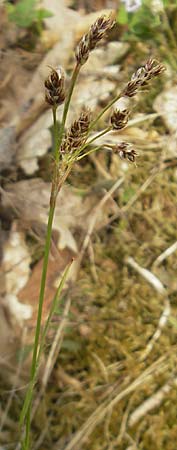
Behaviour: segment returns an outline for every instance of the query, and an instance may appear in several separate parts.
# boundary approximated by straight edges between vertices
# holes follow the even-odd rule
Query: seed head
[[[83,65],[87,60],[89,56],[90,51],[91,51],[95,48],[98,43],[106,34],[113,26],[115,22],[109,17],[107,18],[104,16],[99,17],[96,21],[91,27],[88,33],[83,36],[76,49],[75,56],[76,54],[76,59],[78,64]]]
[[[157,61],[158,60],[153,59],[149,59],[146,63],[145,65],[145,69],[147,73],[148,73],[151,78],[159,75],[165,71],[166,70],[165,66]]]
[[[78,149],[85,143],[89,126],[90,125],[91,115],[89,110],[82,111],[79,117],[77,121],[76,119],[71,126],[71,127],[67,132],[61,146],[61,153],[72,153],[76,150]]]
[[[46,89],[45,96],[46,101],[49,105],[58,107],[57,106],[61,104],[62,104],[65,98],[65,77],[64,72],[62,68],[58,68],[57,70],[53,69],[52,69],[50,74],[44,83]]]
[[[119,130],[125,127],[128,121],[129,111],[125,109],[126,110],[121,111],[119,110],[115,110],[112,115],[111,118],[111,122],[113,129],[118,130]]]
[[[142,87],[147,86],[149,81],[153,78],[161,74],[165,70],[165,66],[154,59],[149,59],[144,66],[140,67],[132,76],[130,81],[127,84],[123,92],[123,95],[128,97],[132,97],[137,94],[138,91],[140,87]]]
[[[128,160],[129,162],[133,162],[133,164],[136,160],[137,155],[138,156],[137,152],[133,149],[129,143],[125,142],[120,142],[120,143],[116,145],[113,147],[113,151],[119,155],[120,159],[124,160]]]

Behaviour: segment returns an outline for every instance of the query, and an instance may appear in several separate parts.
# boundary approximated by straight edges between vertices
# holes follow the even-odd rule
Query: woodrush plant
[[[131,162],[135,162],[137,154],[128,142],[120,142],[115,145],[108,144],[100,145],[94,148],[90,147],[99,137],[105,135],[111,131],[119,131],[126,127],[129,119],[129,111],[126,109],[122,110],[116,109],[111,112],[109,125],[105,129],[93,136],[92,132],[105,112],[111,109],[115,102],[122,97],[133,97],[145,87],[147,87],[150,81],[164,71],[165,67],[157,61],[153,59],[149,59],[144,66],[140,67],[132,76],[125,86],[101,111],[94,119],[89,109],[84,109],[70,127],[65,130],[65,125],[72,95],[80,70],[89,58],[90,53],[97,45],[110,29],[114,26],[114,22],[111,17],[102,16],[92,25],[88,33],[83,36],[76,49],[75,54],[76,61],[71,78],[68,93],[66,94],[64,69],[60,68],[52,68],[50,73],[45,82],[45,98],[53,113],[53,155],[55,163],[53,168],[49,211],[44,254],[43,266],[41,280],[37,319],[29,384],[23,406],[20,419],[20,424],[22,428],[22,450],[30,450],[31,410],[35,386],[38,376],[40,360],[44,347],[45,340],[52,317],[59,299],[60,294],[66,279],[71,263],[67,267],[51,304],[50,312],[43,331],[41,326],[44,297],[51,240],[52,228],[57,197],[62,187],[69,175],[72,169],[74,164],[91,153],[104,148],[110,149],[118,154],[120,158],[125,159]],[[63,114],[61,124],[58,126],[57,117],[57,108],[64,102]]]

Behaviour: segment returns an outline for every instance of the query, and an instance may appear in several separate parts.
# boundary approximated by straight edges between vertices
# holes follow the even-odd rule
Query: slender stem
[[[122,93],[120,93],[112,99],[103,109],[97,116],[95,120],[91,123],[91,125],[89,129],[89,131],[94,128],[97,123],[106,111],[117,101],[122,97]]]
[[[97,151],[102,148],[103,148],[103,146],[100,146],[96,147],[93,149],[85,153],[77,158],[77,162],[78,161],[84,158],[84,157],[89,155]]]
[[[48,222],[46,240],[44,258],[43,268],[42,272],[41,283],[39,299],[39,304],[37,322],[36,326],[35,339],[33,351],[33,356],[31,370],[31,379],[33,380],[35,374],[37,353],[39,340],[41,326],[42,310],[44,295],[45,290],[45,286],[47,271],[48,261],[49,257],[50,245],[52,231],[53,217],[54,217],[55,203],[50,207]]]
[[[58,141],[58,127],[56,113],[56,107],[54,107],[52,108],[53,118],[53,138],[54,140],[53,145],[53,149],[54,157],[57,164],[59,160]]]
[[[42,314],[47,273],[51,239],[52,231],[52,227],[55,209],[56,199],[57,194],[52,196],[52,190],[51,192],[51,199],[48,220],[46,237],[44,257],[40,289],[38,308],[37,321],[36,326],[31,369],[29,386],[26,395],[21,415],[21,425],[23,425],[25,420],[25,432],[24,439],[22,443],[22,450],[28,450],[30,447],[30,437],[31,415],[32,397],[33,399],[34,386],[37,374],[37,371],[39,363],[38,352],[41,328]],[[64,131],[65,124],[70,102],[73,91],[80,68],[79,64],[76,64],[71,80],[69,91],[65,103],[63,113],[62,121],[60,129],[58,134],[58,129],[56,117],[56,107],[53,108],[53,124],[54,128],[53,132],[54,140],[53,147],[54,157],[57,164],[59,161],[59,153],[58,148],[60,147]],[[66,176],[64,177],[63,182],[64,182],[69,173],[70,169],[69,167],[66,172]]]
[[[87,147],[88,146],[100,137],[106,134],[112,130],[112,126],[110,126],[108,127],[101,132],[99,133],[91,139],[89,140],[91,141],[86,142],[86,143],[83,148]]]
[[[48,317],[45,324],[41,339],[40,346],[38,354],[38,363],[44,347],[45,340],[53,314],[56,308],[57,304],[59,300],[60,294],[64,286],[70,268],[73,262],[73,260],[71,260],[68,265],[67,265],[63,274],[61,280],[54,296],[52,302]]]
[[[30,420],[31,416],[31,408],[32,404],[30,402],[30,404],[27,411],[26,418],[26,422],[25,439],[23,443],[22,441],[22,450],[25,450],[29,448],[30,442],[30,430],[31,418]]]
[[[176,39],[173,33],[173,31],[169,22],[168,16],[166,11],[164,7],[162,13],[162,17],[164,21],[165,27],[166,27],[165,30],[167,34],[169,41],[170,41],[173,48],[173,49],[177,50],[177,44]]]
[[[37,369],[37,358],[39,342],[41,326],[42,312],[44,298],[46,278],[47,274],[48,261],[50,248],[50,244],[52,231],[52,226],[54,214],[55,206],[55,201],[50,207],[47,229],[45,249],[43,267],[42,273],[40,290],[37,319],[33,351],[32,363],[31,368],[29,389],[27,392],[27,396],[28,402],[24,404],[24,418],[26,418],[25,438],[22,446],[22,450],[27,450],[29,447],[29,440],[31,416],[31,407],[33,394],[33,390]],[[23,409],[22,411],[22,420],[23,418]]]
[[[62,120],[59,131],[59,141],[58,139],[59,149],[60,147],[64,131],[67,115],[70,103],[71,98],[74,88],[76,82],[80,69],[80,65],[78,64],[77,63],[73,71],[72,77],[70,83],[68,94],[66,98],[65,104],[64,107]]]
[[[110,131],[112,130],[112,126],[110,126],[108,127],[101,132],[99,133],[91,139],[89,140],[91,141],[88,141],[80,148],[78,153],[77,160],[81,159],[89,153],[91,152],[84,153],[84,154],[80,156],[80,153],[91,144],[100,137],[106,134]],[[74,158],[74,160],[76,156],[75,154]],[[99,147],[100,149],[100,146]]]

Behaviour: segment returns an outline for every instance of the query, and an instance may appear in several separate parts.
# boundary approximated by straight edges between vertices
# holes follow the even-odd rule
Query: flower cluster
[[[87,110],[82,112],[81,113],[77,121],[76,119],[67,132],[61,145],[61,149],[60,150],[62,154],[71,153],[72,153],[78,149],[84,144],[86,140],[91,118],[90,112],[91,111]]]
[[[91,27],[88,33],[83,36],[76,49],[75,53],[77,62],[79,65],[83,65],[87,60],[89,56],[89,53],[95,48],[98,43],[106,34],[106,32],[112,28],[114,24],[114,21],[110,18],[111,17],[107,18],[104,16],[99,17],[96,21]]]
[[[64,102],[65,98],[65,77],[63,69],[61,68],[56,69],[56,70],[52,68],[51,73],[45,81],[44,85],[45,85],[46,90],[45,97],[46,101],[50,106],[54,106],[56,107]]]
[[[111,122],[113,129],[118,130],[119,130],[125,127],[128,121],[129,113],[129,111],[125,109],[126,110],[121,111],[119,110],[115,110],[112,115],[111,118]]]
[[[122,95],[129,97],[132,97],[136,95],[140,87],[142,87],[147,86],[150,80],[155,77],[161,74],[165,69],[164,65],[159,63],[157,60],[153,59],[149,59],[144,66],[140,67],[132,76],[130,81],[127,84],[124,90],[123,91]]]
[[[116,153],[117,153],[122,160],[127,160],[131,162],[135,162],[136,158],[138,154],[137,153],[131,146],[132,145],[126,142],[121,142],[118,144],[111,148]]]

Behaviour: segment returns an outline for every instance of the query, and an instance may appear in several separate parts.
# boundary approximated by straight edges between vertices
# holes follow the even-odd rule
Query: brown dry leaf
[[[24,223],[28,223],[29,228],[36,230],[36,225],[38,224],[47,225],[51,183],[46,183],[41,179],[37,178],[35,179],[21,181],[8,186],[2,197],[2,204],[4,208],[14,209],[19,217]],[[55,217],[54,222],[54,230],[58,230],[59,234],[58,247],[63,248],[67,247],[76,252],[77,250],[77,245],[71,230],[75,228],[83,222],[88,207],[84,209],[82,202],[82,198],[73,193],[72,189],[65,185],[61,190],[57,200]]]
[[[45,230],[47,222],[51,184],[46,182],[39,178],[22,181],[8,185],[2,194],[2,207],[7,211],[12,211],[19,218],[21,226],[31,229],[39,234],[39,235],[44,241]],[[59,237],[57,245],[59,249],[68,248],[72,251],[77,252],[77,244],[73,234],[75,230],[80,229],[86,232],[92,216],[94,207],[97,202],[97,197],[89,195],[84,199],[80,196],[76,194],[70,186],[64,184],[57,199],[54,223],[53,229],[59,233]],[[103,223],[106,219],[108,213],[112,207],[109,203],[100,211],[95,229],[99,228],[99,224]]]
[[[47,52],[35,71],[30,81],[23,91],[23,103],[21,109],[21,111],[15,119],[17,130],[17,135],[20,135],[29,125],[33,124],[35,120],[40,114],[40,113],[46,109],[46,105],[44,99],[44,81],[48,72],[48,66],[56,67],[60,65],[67,69],[69,59],[70,59],[74,46],[73,41],[74,30],[78,21],[81,20],[80,14],[65,7],[63,2],[61,1],[59,6],[58,1],[52,2],[43,1],[43,3],[45,8],[54,12],[54,16],[47,19],[45,19],[47,30],[51,30],[51,33],[57,33],[57,37],[53,38],[51,44],[56,41],[56,44]],[[48,40],[50,38],[48,32]],[[46,31],[45,36],[44,41],[46,38]]]
[[[73,256],[73,253],[67,250],[57,251],[53,257],[49,259],[46,285],[44,303],[43,311],[42,322],[44,322],[49,312],[51,302],[56,292],[56,285],[58,286],[59,282],[58,280],[61,276],[66,266],[71,260]],[[19,292],[18,297],[19,301],[24,305],[32,307],[32,313],[29,319],[28,323],[28,327],[33,329],[35,325],[36,321],[38,306],[38,302],[40,285],[43,262],[42,258],[35,266],[28,281],[21,291]],[[68,278],[67,282],[70,280]]]
[[[15,133],[15,128],[13,127],[7,127],[0,129],[0,171],[9,168],[9,167],[13,162],[15,154],[15,147],[14,143]]]

